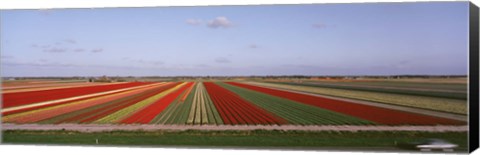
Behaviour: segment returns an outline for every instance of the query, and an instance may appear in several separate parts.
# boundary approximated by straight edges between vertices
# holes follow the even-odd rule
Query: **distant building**
[[[116,82],[117,80],[112,79],[104,75],[104,76],[96,78],[89,78],[89,80],[87,81],[92,82]]]

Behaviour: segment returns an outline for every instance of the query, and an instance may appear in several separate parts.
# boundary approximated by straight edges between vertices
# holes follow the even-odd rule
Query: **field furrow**
[[[155,87],[151,89],[145,90],[144,91],[121,98],[120,98],[107,102],[86,108],[81,109],[76,111],[61,115],[45,120],[38,122],[41,123],[89,123],[95,120],[105,116],[136,103],[141,101],[155,94],[163,91],[173,84],[165,83],[167,84],[162,84]]]
[[[161,88],[163,89],[157,94],[134,104],[117,111],[94,121],[92,122],[95,123],[118,123],[125,118],[129,117],[133,113],[144,108],[146,106],[154,103],[154,102],[168,94],[174,90],[179,87],[179,83],[172,83],[167,86]]]
[[[328,88],[326,87],[314,86],[296,85],[275,83],[255,82],[246,82],[247,84],[270,87],[292,90],[312,93],[331,96],[347,98],[369,101],[377,102],[395,105],[405,106],[409,107],[420,108],[453,113],[460,114],[467,114],[467,101],[462,99],[446,98],[441,98],[425,96],[421,96],[398,94],[379,92],[363,91],[347,89]]]
[[[283,124],[287,122],[284,119],[266,111],[254,105],[243,99],[239,96],[228,90],[214,83],[210,82],[204,82],[205,86],[208,93],[212,99],[213,103],[217,109],[222,109],[220,113],[223,113],[222,119],[225,124]]]
[[[150,84],[152,83],[138,82],[133,82],[129,83],[125,83],[108,85],[92,86],[76,88],[66,88],[47,90],[24,92],[12,93],[2,94],[3,102],[3,108],[18,106],[28,104],[39,102],[52,100],[65,98],[83,95],[96,93],[101,92],[112,90],[125,88],[143,85]]]
[[[258,106],[279,116],[287,120],[290,124],[313,125],[324,125],[347,124],[355,125],[366,124],[374,124],[372,122],[341,114],[330,111],[316,107],[289,100],[282,99],[282,98],[243,88],[231,85],[224,83],[219,83],[219,85],[239,95],[243,98]]]
[[[153,88],[157,86],[151,86],[149,87],[132,90],[104,96],[96,97],[88,99],[77,101],[62,104],[49,107],[41,108],[23,112],[17,113],[2,117],[2,121],[4,122],[27,123],[31,123],[36,122],[60,115],[71,113],[86,108],[102,104],[106,102],[111,102],[109,101],[124,98]]]
[[[153,119],[150,123],[155,124],[180,124],[182,125],[187,123],[188,115],[189,117],[190,108],[192,105],[192,101],[195,94],[196,85],[199,83],[195,82],[186,90],[181,93],[182,94],[170,104],[169,104],[167,108]]]
[[[166,94],[165,97],[161,98],[153,103],[138,111],[137,111],[130,116],[122,120],[121,123],[125,123],[129,124],[134,123],[140,123],[145,124],[149,123],[160,113],[171,103],[184,91],[188,88],[194,83],[190,82],[187,82],[189,83],[184,83],[179,85],[174,88],[171,89],[170,93]]]
[[[395,125],[405,124],[422,125],[428,125],[445,124],[452,125],[459,124],[457,125],[466,124],[466,122],[430,116],[400,111],[365,105],[336,100],[314,96],[273,89],[240,83],[234,82],[228,82],[228,84],[244,88],[261,92],[267,94],[283,98],[318,107],[324,109],[348,115],[371,121],[382,124]]]

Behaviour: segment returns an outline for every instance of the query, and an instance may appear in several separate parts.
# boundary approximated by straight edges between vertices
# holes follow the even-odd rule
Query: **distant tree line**
[[[3,77],[2,80],[9,80],[13,79],[18,80],[36,79],[41,80],[73,80],[100,81],[104,82],[113,81],[134,81],[142,79],[163,80],[210,80],[214,79],[219,80],[245,79],[350,79],[365,78],[388,79],[394,79],[417,78],[466,78],[468,75],[363,75],[341,76],[321,76],[299,75],[266,75],[264,76],[253,75],[249,76],[89,76],[81,77],[83,76],[61,77],[50,76],[46,77]]]

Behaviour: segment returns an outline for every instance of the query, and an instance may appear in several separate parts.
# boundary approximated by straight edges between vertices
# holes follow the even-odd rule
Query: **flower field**
[[[83,83],[79,82],[63,83],[59,82],[51,83],[46,82],[24,85],[12,83],[4,86],[2,94],[2,122],[7,123],[30,124],[28,123],[49,124],[77,123],[84,124],[161,124],[194,125],[280,125],[288,124],[299,125],[465,125],[466,121],[461,121],[402,111],[343,101],[288,91],[258,86],[242,82],[198,81],[193,81],[179,82],[132,82],[110,83]]]
[[[468,110],[467,108],[466,100],[451,98],[445,98],[428,96],[414,95],[410,95],[395,93],[365,91],[350,89],[341,89],[329,87],[322,87],[313,86],[309,84],[276,83],[258,82],[245,82],[249,84],[270,87],[285,89],[324,95],[333,96],[344,98],[349,98],[383,103],[388,104],[427,109],[466,115]]]

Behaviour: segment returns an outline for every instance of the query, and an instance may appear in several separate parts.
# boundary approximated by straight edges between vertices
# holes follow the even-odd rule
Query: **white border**
[[[164,1],[142,0],[0,0],[0,9],[37,9],[60,8],[93,8],[116,7],[142,7],[165,6],[206,6],[229,5],[247,5],[270,4],[308,4],[317,3],[321,4],[326,3],[365,3],[388,2],[428,2],[453,1],[451,0],[382,0],[227,0],[229,1],[221,0],[186,0]],[[455,1],[466,1],[464,0],[452,0]],[[473,0],[478,1],[480,0]]]

